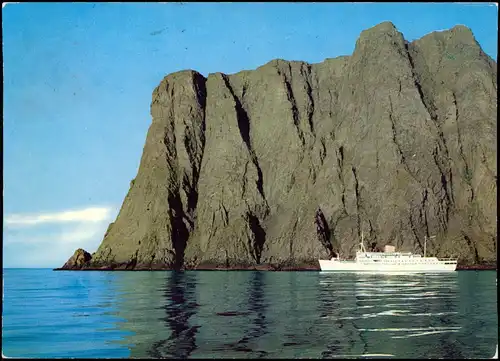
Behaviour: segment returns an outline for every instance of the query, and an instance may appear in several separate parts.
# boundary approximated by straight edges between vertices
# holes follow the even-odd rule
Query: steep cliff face
[[[253,71],[243,71],[233,75],[211,74],[206,78],[194,71],[184,71],[168,75],[154,91],[151,108],[152,119],[137,176],[133,181],[116,220],[109,228],[100,247],[86,267],[161,268],[252,267],[262,265],[279,268],[317,265],[317,259],[339,253],[342,257],[353,255],[362,231],[370,249],[392,243],[399,249],[422,252],[424,236],[437,236],[427,243],[427,253],[439,256],[458,256],[461,262],[470,264],[496,260],[496,154],[497,64],[483,52],[468,28],[457,26],[448,31],[432,33],[409,44],[391,23],[386,22],[362,32],[352,55],[313,64],[295,61],[274,60]]]

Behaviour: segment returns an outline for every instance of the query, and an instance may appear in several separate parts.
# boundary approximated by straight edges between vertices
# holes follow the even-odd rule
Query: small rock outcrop
[[[92,258],[91,254],[87,252],[83,249],[79,248],[75,252],[67,262],[61,268],[61,270],[78,270],[82,269],[85,265],[88,265]]]
[[[459,257],[460,264],[496,263],[497,227],[497,63],[485,54],[469,29],[463,26],[429,34],[411,43],[388,21],[360,33],[353,54],[314,64],[297,61],[273,60],[255,70],[230,75],[215,73],[205,77],[192,69],[167,75],[153,92],[151,107],[152,123],[148,131],[138,171],[116,219],[109,227],[100,246],[91,260],[83,262],[83,269],[171,269],[234,268],[288,269],[318,267],[318,258],[353,256],[363,233],[367,249],[382,249],[393,242],[398,250],[423,253],[424,241],[427,236],[427,256]]]

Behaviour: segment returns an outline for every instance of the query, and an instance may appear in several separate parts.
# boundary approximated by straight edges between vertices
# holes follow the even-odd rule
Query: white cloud
[[[82,248],[91,253],[95,251],[102,240],[110,221],[116,217],[117,209],[109,207],[90,207],[85,209],[75,210],[70,210],[54,213],[42,213],[33,215],[23,214],[8,215],[4,220],[5,227],[3,232],[4,234],[3,253],[4,267],[59,267],[66,262],[77,248]]]
[[[34,215],[13,214],[8,216],[4,219],[4,223],[8,226],[10,225],[19,226],[31,226],[44,223],[54,223],[77,222],[100,222],[104,220],[109,219],[111,208],[107,207],[92,207],[81,210],[71,210],[55,213],[45,213]]]
[[[58,239],[61,242],[76,242],[85,241],[93,238],[94,237],[103,237],[105,229],[102,231],[103,225],[107,225],[107,222],[103,222],[95,223],[95,222],[89,225],[87,224],[82,224],[78,226],[73,229],[63,232],[59,234]]]
[[[19,2],[3,2],[2,5],[2,9],[8,5],[11,4],[19,4]]]
[[[59,243],[70,244],[78,243],[82,241],[86,241],[95,237],[102,238],[106,229],[108,220],[106,219],[100,222],[82,222],[75,225],[65,225],[51,230],[51,232],[47,234],[43,234],[44,232],[36,233],[35,235],[31,235],[26,232],[17,232],[17,235],[12,235],[9,231],[4,239],[4,245],[17,244],[33,245],[47,243],[54,245]]]

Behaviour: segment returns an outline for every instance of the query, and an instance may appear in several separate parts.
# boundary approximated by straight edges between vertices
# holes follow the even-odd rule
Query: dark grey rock
[[[89,267],[113,267],[125,269],[174,268],[242,268],[265,267],[280,269],[316,264],[318,259],[338,253],[343,257],[353,256],[362,231],[366,244],[375,250],[392,243],[401,250],[423,252],[424,236],[437,235],[427,243],[427,255],[457,256],[464,265],[496,261],[496,156],[497,74],[496,63],[484,53],[469,28],[458,26],[446,31],[432,33],[409,44],[391,23],[385,22],[361,33],[352,56],[345,56],[314,64],[296,61],[273,60],[253,71],[243,71],[233,75],[211,74],[206,78],[192,70],[169,74],[154,91],[151,107],[152,118],[138,173],[130,188],[115,222],[111,224]]]
[[[78,270],[82,269],[86,264],[87,266],[92,258],[91,254],[80,248],[75,251],[75,252],[71,258],[66,262],[60,270]]]

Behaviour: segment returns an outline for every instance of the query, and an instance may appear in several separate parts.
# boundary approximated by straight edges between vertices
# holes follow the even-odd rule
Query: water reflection
[[[346,305],[354,305],[355,299],[355,295],[352,286],[352,281],[344,275],[329,273],[321,273],[319,276],[319,297],[320,301],[318,307],[320,321],[324,326],[324,328],[330,328],[326,346],[326,350],[321,352],[321,358],[329,358],[352,353],[354,347],[359,339],[359,335],[352,321],[345,318],[356,307],[346,307]]]
[[[196,348],[196,335],[199,325],[190,325],[190,319],[197,311],[198,304],[196,302],[196,272],[172,272],[167,279],[164,294],[167,301],[165,305],[161,307],[165,310],[166,315],[163,320],[170,332],[170,336],[167,339],[153,343],[147,355],[157,358],[169,357],[176,358],[187,358]]]
[[[248,281],[247,298],[247,305],[248,313],[244,310],[234,314],[235,316],[240,315],[250,316],[251,323],[244,326],[245,330],[244,336],[235,342],[225,344],[222,348],[230,351],[234,351],[247,353],[256,358],[263,358],[269,353],[258,349],[258,339],[269,333],[266,315],[267,304],[265,300],[264,289],[264,279],[267,275],[263,272],[252,272]],[[222,351],[221,347],[216,349]]]
[[[113,316],[120,331],[132,331],[121,342],[130,348],[130,357],[169,358],[339,358],[365,357],[452,358],[469,358],[493,354],[496,343],[492,329],[497,326],[496,309],[494,277],[490,288],[488,276],[475,280],[472,273],[447,275],[400,275],[396,276],[302,272],[159,272],[155,273],[119,273],[116,306],[118,313]]]
[[[320,317],[330,320],[331,324],[336,326],[335,331],[337,337],[328,343],[321,357],[355,357],[382,354],[387,356],[410,355],[417,357],[424,357],[437,354],[441,357],[463,357],[460,351],[452,347],[457,341],[453,335],[461,329],[456,322],[458,291],[457,275],[395,275],[345,274],[321,273],[319,280],[321,298]],[[429,342],[428,335],[435,335],[441,339],[438,354],[435,342]]]

